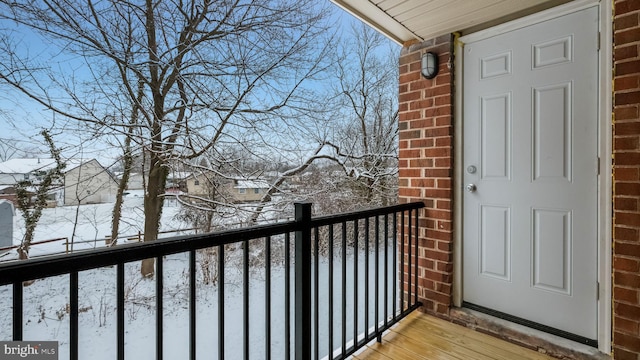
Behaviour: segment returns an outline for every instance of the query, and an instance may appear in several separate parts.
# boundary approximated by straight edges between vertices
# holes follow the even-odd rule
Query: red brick
[[[435,146],[441,147],[444,146],[451,146],[452,144],[452,138],[450,137],[441,137],[435,139]]]
[[[640,288],[640,275],[633,274],[625,272],[615,271],[614,276],[615,281],[616,285],[632,288]]]
[[[628,106],[622,107],[620,106],[615,108],[614,113],[616,121],[617,120],[621,120],[638,119],[638,107],[636,106]]]
[[[424,150],[424,152],[425,156],[430,157],[451,157],[451,149],[449,148],[431,148]]]
[[[618,210],[636,211],[639,209],[638,206],[638,199],[632,198],[620,198],[616,197],[615,201],[614,199],[615,209]]]
[[[615,220],[616,225],[624,225],[636,227],[640,227],[640,214],[636,213],[618,212],[617,210],[614,214]],[[637,251],[636,254],[640,254],[640,248]]]
[[[451,131],[452,131],[451,127],[441,127],[437,128],[427,129],[425,131],[425,137],[439,137],[447,135],[451,135]]]
[[[640,258],[634,259],[618,257],[614,257],[614,268],[615,270],[632,272],[636,272],[640,271]]]
[[[615,181],[635,181],[640,180],[640,169],[638,168],[626,168],[616,167],[614,170],[614,177]]]
[[[399,121],[405,121],[410,120],[419,119],[423,117],[422,111],[407,111],[409,112],[405,112],[399,113]]]
[[[620,31],[616,31],[614,35],[614,41],[616,45],[621,45],[640,41],[640,29],[636,28]]]
[[[446,116],[444,117],[440,117],[436,119],[436,126],[449,126],[453,124],[453,118],[450,116]]]
[[[420,129],[433,127],[434,123],[434,119],[420,119],[418,120],[414,120],[409,123],[410,128],[415,129]]]
[[[619,0],[615,2],[615,14],[618,15],[623,15],[633,11],[638,10],[640,9],[640,0],[629,0],[621,1]]]
[[[399,151],[399,156],[403,158],[416,158],[420,157],[421,153],[421,151],[416,149],[417,150],[408,149],[407,150],[403,150]]]
[[[440,303],[448,304],[450,301],[450,295],[444,294],[439,293],[431,290],[426,290],[425,293],[425,297],[434,301]]]
[[[615,19],[615,31],[617,31],[638,26],[638,14],[629,14],[625,16],[620,16]]]
[[[408,83],[414,81],[420,80],[421,76],[419,72],[410,72],[399,76],[400,82],[403,83]],[[403,100],[402,95],[401,93],[400,97],[400,101],[405,101],[407,100]],[[411,99],[409,100],[414,100],[415,98]]]
[[[403,54],[399,59],[399,64],[402,65],[407,64],[413,62],[419,62],[421,58],[421,53],[419,52],[412,52],[414,53]]]
[[[615,192],[616,196],[622,195],[622,196],[626,195],[631,196],[636,196],[640,195],[640,183],[636,182],[635,183],[621,182],[616,182],[615,185]]]
[[[430,98],[429,99],[425,99],[414,101],[410,103],[409,102],[409,107],[412,111],[413,110],[419,109],[420,110],[433,106],[434,102],[434,100]]]
[[[434,160],[432,159],[414,159],[410,160],[409,166],[413,168],[428,168],[433,167]],[[407,167],[407,165],[403,166],[400,166],[400,168],[405,167]]]
[[[615,72],[616,76],[619,76],[631,74],[636,74],[638,73],[638,69],[640,66],[640,61],[629,61],[625,62],[616,62],[615,66]],[[637,102],[637,96],[636,98],[636,104]],[[618,102],[616,102],[617,106]]]
[[[614,228],[615,240],[622,241],[636,241],[636,242],[640,241],[639,238],[638,230],[624,227],[616,227]]]
[[[631,305],[622,303],[615,302],[614,305],[614,314],[625,318],[632,319],[640,319],[640,306]]]
[[[452,92],[452,88],[450,84],[444,84],[446,85],[441,85],[426,89],[425,92],[425,96],[428,97],[432,97],[442,95],[451,94]]]
[[[640,243],[637,238],[636,240],[634,240],[638,243],[627,243],[619,242],[615,244],[614,253],[616,255],[629,256],[633,257],[640,258]]]
[[[411,179],[410,185],[411,187],[420,188],[430,188],[434,187],[435,183],[435,179]]]
[[[614,342],[616,345],[629,350],[637,352],[640,352],[640,342],[637,336],[634,336],[618,332],[614,332]]]
[[[633,304],[638,304],[638,290],[634,289],[630,289],[616,286],[614,290],[613,298],[615,302],[623,302]]]
[[[617,150],[635,150],[640,149],[640,137],[616,137],[614,141],[614,149]]]
[[[401,169],[403,168],[399,169],[399,177],[421,177],[422,172],[421,171],[420,169]]]
[[[614,57],[617,61],[622,60],[632,59],[638,57],[638,49],[637,45],[633,44],[630,45],[617,47],[616,47],[614,55]]]
[[[614,87],[616,91],[631,90],[638,89],[640,81],[640,76],[636,75],[630,75],[632,76],[617,77],[615,80]]]
[[[622,105],[637,104],[640,100],[640,91],[636,91],[634,92],[620,93],[616,93],[615,98],[615,105]],[[634,66],[640,67],[640,61],[636,62],[635,62]],[[617,124],[616,127],[617,129]]]
[[[620,331],[626,333],[630,335],[638,335],[639,323],[636,321],[634,321],[618,317],[616,317],[615,320],[615,326],[617,331]]]
[[[622,165],[631,165],[636,166],[640,165],[640,153],[636,152],[617,152],[614,156],[614,161],[617,166]]]
[[[616,360],[638,360],[638,354],[635,354],[626,350],[622,349],[614,344],[614,352],[613,350],[614,358]]]

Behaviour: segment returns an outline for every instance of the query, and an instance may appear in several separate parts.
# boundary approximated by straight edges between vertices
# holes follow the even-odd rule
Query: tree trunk
[[[150,156],[151,160],[147,190],[145,194],[144,209],[145,215],[144,236],[143,241],[152,241],[156,240],[158,236],[163,205],[166,181],[168,174],[167,168],[163,164],[161,159],[156,153],[152,152]],[[155,259],[152,258],[143,260],[141,266],[141,275],[144,277],[153,277],[155,268]]]

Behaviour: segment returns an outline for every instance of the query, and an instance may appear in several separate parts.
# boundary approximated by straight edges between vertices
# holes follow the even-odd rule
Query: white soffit
[[[433,38],[441,35],[471,28],[519,13],[544,4],[558,2],[557,0],[330,0],[337,5],[400,44],[413,39],[422,40]]]

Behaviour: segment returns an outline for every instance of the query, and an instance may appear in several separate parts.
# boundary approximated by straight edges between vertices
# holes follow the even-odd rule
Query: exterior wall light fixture
[[[439,68],[438,55],[432,52],[426,52],[422,55],[421,62],[421,73],[425,78],[429,79],[433,79],[437,75]]]

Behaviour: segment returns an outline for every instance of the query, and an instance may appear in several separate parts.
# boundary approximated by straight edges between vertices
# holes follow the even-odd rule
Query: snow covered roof
[[[42,171],[54,168],[55,166],[55,159],[44,159],[40,158],[28,159],[19,159],[13,159],[0,163],[0,173],[11,174],[26,174],[31,173],[35,171]]]
[[[266,189],[270,188],[270,184],[266,181],[265,180],[261,180],[255,179],[257,180],[236,180],[236,184],[235,184],[234,188],[255,189]]]
[[[55,160],[50,158],[16,158],[18,159],[13,159],[0,163],[0,173],[9,174],[28,174],[37,171],[46,171],[55,167]],[[64,161],[66,165],[65,171],[68,171],[88,162],[95,160],[93,159],[66,159]]]

